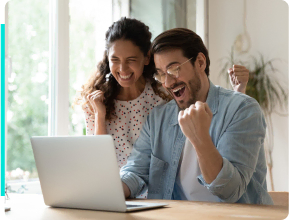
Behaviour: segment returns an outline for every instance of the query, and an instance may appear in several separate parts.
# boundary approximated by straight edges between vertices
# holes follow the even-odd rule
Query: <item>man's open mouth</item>
[[[175,97],[181,97],[183,94],[185,90],[185,85],[181,86],[177,88],[172,90],[173,93]]]

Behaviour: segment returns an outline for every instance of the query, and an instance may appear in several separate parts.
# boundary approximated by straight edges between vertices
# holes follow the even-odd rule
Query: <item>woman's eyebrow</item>
[[[134,58],[135,59],[139,57],[136,56],[132,56],[128,57],[125,59],[129,59]],[[114,58],[120,58],[114,55],[113,54],[110,58],[116,59]]]

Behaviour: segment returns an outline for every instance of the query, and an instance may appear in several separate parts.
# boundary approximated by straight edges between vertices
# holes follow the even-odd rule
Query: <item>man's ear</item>
[[[196,62],[195,64],[199,66],[198,67],[201,71],[205,71],[206,67],[206,59],[205,55],[201,52],[199,52],[197,57]]]
[[[148,65],[150,62],[151,55],[150,50],[147,54],[147,56],[145,56],[145,60],[144,65]]]

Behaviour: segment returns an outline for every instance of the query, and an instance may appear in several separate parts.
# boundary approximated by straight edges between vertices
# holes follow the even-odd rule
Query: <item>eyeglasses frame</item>
[[[176,75],[169,72],[170,68],[166,70],[166,73],[172,77],[175,78],[179,78],[179,68],[183,65],[188,62],[195,57],[191,57],[191,58],[177,66],[177,67],[173,69],[178,71]],[[157,73],[155,73],[154,76],[155,80],[163,84],[166,80],[166,77],[165,77],[163,82],[157,79],[156,76],[156,75],[160,75]],[[165,73],[162,75],[166,75]]]

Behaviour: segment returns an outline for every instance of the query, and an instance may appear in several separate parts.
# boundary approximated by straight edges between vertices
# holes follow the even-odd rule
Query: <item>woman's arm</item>
[[[106,127],[105,116],[106,118],[106,108],[103,102],[104,98],[103,92],[100,90],[96,90],[87,96],[87,100],[88,100],[91,107],[91,114],[89,113],[90,111],[86,111],[86,114],[88,114],[86,122],[87,124],[87,135],[98,135],[107,134]],[[91,117],[92,113],[94,116],[94,118]],[[86,110],[90,110],[88,106]],[[94,133],[91,132],[93,131]]]
[[[101,118],[99,118],[96,114],[94,118],[93,116],[93,112],[90,112],[88,108],[90,107],[86,107],[86,109],[84,109],[85,122],[86,134],[87,135],[94,135],[107,134],[106,130],[106,126],[105,119]]]
[[[230,77],[230,82],[232,86],[234,91],[240,92],[245,94],[246,92],[246,88],[249,78],[249,71],[245,66],[237,65],[233,65],[233,68],[228,69],[229,79]]]
[[[99,114],[97,112],[95,115],[95,135],[107,134],[106,128],[105,117],[97,115]]]

